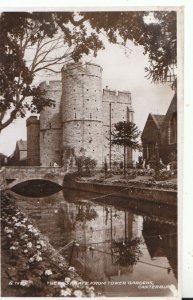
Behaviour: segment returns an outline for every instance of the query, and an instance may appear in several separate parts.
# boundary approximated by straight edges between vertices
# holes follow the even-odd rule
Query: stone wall
[[[115,123],[122,121],[133,121],[133,110],[131,104],[131,93],[127,91],[117,92],[114,90],[104,89],[102,97],[103,101],[102,103],[103,107],[102,111],[103,115],[103,163],[106,157],[108,164],[110,164],[110,123],[112,132]],[[112,167],[114,163],[120,163],[123,159],[123,147],[115,145],[111,145],[111,157]],[[127,152],[127,163],[132,162],[132,151],[128,147]]]
[[[32,166],[39,166],[40,164],[40,122],[37,118],[36,116],[32,116],[28,118],[26,122],[27,128],[27,165]]]
[[[101,76],[102,70],[100,66],[92,64],[84,64],[78,63],[76,64],[70,64],[62,69],[62,80],[63,84],[62,91],[62,125],[63,135],[62,142],[63,140],[64,158],[63,156],[64,163],[68,159],[66,153],[72,150],[75,156],[79,156],[84,155],[92,158],[97,161],[97,167],[102,167],[102,97]]]
[[[6,171],[5,167],[1,167],[3,168],[0,168],[0,191],[5,189],[6,185]]]
[[[42,82],[39,87],[47,92],[45,96],[55,101],[55,107],[45,107],[40,114],[40,162],[42,166],[53,166],[54,162],[61,166],[62,159],[61,146],[62,144],[61,139],[62,135],[61,122],[61,95],[62,85],[61,81],[51,81],[47,85],[46,82]]]
[[[45,166],[52,166],[55,162],[59,165],[65,165],[66,169],[75,166],[75,157],[84,155],[97,161],[97,167],[100,168],[104,165],[105,157],[109,163],[109,141],[108,141],[110,129],[110,107],[111,109],[111,125],[120,121],[133,121],[133,112],[131,104],[131,96],[130,92],[126,91],[117,92],[106,89],[102,91],[102,69],[99,65],[87,63],[74,63],[65,65],[62,69],[62,81],[51,81],[48,83],[42,82],[39,87],[46,92],[45,96],[55,101],[55,107],[45,107],[40,115],[40,165]],[[123,148],[118,146],[112,146],[112,162],[119,162],[123,161]],[[127,148],[127,160],[129,163],[132,159],[132,151]],[[30,149],[30,165],[34,164],[34,158]],[[32,131],[34,135],[37,128],[34,124]],[[38,137],[36,132],[35,140],[37,141]],[[29,145],[32,149],[31,141],[29,141]]]
[[[128,204],[133,200],[138,200],[144,202],[150,202],[156,204],[163,204],[170,205],[175,207],[177,206],[178,196],[177,191],[172,190],[156,189],[149,188],[145,187],[137,187],[131,186],[126,189],[124,185],[118,185],[114,184],[112,185],[97,183],[93,183],[74,181],[68,182],[67,181],[66,185],[64,181],[64,187],[80,190],[81,191],[92,192],[100,194],[114,194],[109,197],[110,200],[108,202],[108,197],[105,198],[106,203],[113,204],[113,196],[125,199],[126,203],[128,202]],[[96,201],[100,201],[99,197]],[[105,199],[101,198],[101,202]],[[124,201],[121,202],[124,204]],[[136,203],[138,202],[133,202]]]
[[[10,188],[20,183],[31,180],[47,180],[53,182],[62,186],[63,182],[63,179],[66,173],[61,167],[54,167],[28,166],[12,166],[10,167],[5,167],[5,177],[8,181],[7,187]]]

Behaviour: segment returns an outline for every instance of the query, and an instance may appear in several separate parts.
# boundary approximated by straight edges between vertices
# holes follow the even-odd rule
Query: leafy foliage
[[[129,147],[133,149],[137,149],[139,148],[139,144],[137,140],[137,139],[140,135],[140,131],[139,131],[137,126],[132,122],[127,122],[121,121],[115,124],[114,125],[114,129],[111,134],[112,134],[112,144]]]
[[[114,129],[111,134],[113,136],[112,137],[111,141],[112,145],[119,145],[124,147],[124,165],[123,163],[124,171],[124,176],[126,176],[126,147],[130,147],[132,149],[137,149],[139,148],[139,144],[137,140],[137,139],[140,135],[140,131],[139,131],[137,126],[132,122],[129,122],[121,121],[115,124],[114,125]],[[120,163],[120,169],[121,167],[122,163],[121,165]]]
[[[82,156],[76,157],[76,164],[78,168],[78,172],[80,175],[84,175],[83,174],[85,170],[85,175],[90,176],[91,172],[92,169],[93,171],[97,164],[97,161],[89,157],[87,157],[83,155]]]
[[[95,220],[98,216],[98,215],[95,209],[90,206],[90,204],[84,205],[80,204],[77,208],[78,208],[78,211],[76,215],[76,221],[81,221],[79,222],[88,221]]]
[[[9,125],[12,121],[18,117],[25,117],[27,111],[34,113],[38,113],[46,106],[50,106],[54,105],[53,100],[46,97],[44,91],[34,85],[34,81],[37,74],[41,74],[42,71],[60,73],[59,67],[65,63],[79,60],[82,55],[92,53],[96,55],[97,50],[102,48],[102,42],[100,42],[96,35],[88,34],[85,26],[75,26],[70,23],[72,19],[73,13],[58,13],[48,12],[44,13],[40,12],[29,13],[19,12],[7,12],[0,15],[0,26],[1,30],[0,37],[0,56],[1,60],[0,65],[0,91],[1,95],[0,104],[0,131]]]
[[[88,18],[92,28],[96,29],[98,33],[104,32],[111,43],[118,43],[126,47],[128,40],[134,41],[135,45],[140,45],[144,47],[144,54],[148,54],[149,58],[150,66],[145,69],[147,73],[147,77],[152,79],[153,82],[160,82],[173,81],[175,77],[172,70],[176,66],[177,60],[177,41],[176,20],[177,16],[175,11],[138,11],[136,12],[130,11],[118,12],[100,12],[100,19],[95,12],[81,13]]]
[[[176,11],[156,11],[152,12],[142,11],[119,11],[117,12],[37,12],[10,12],[2,13],[0,17],[0,61],[0,131],[9,125],[16,117],[25,117],[26,111],[39,112],[46,106],[53,106],[52,99],[46,99],[44,92],[34,85],[34,81],[38,73],[45,72],[51,72],[60,73],[58,66],[71,61],[77,61],[84,55],[92,54],[96,56],[99,49],[103,49],[104,45],[101,38],[104,34],[110,43],[116,43],[126,47],[128,40],[134,41],[135,45],[140,45],[144,47],[144,53],[149,55],[150,67],[146,67],[147,77],[154,82],[174,81],[175,77],[173,71],[176,65],[176,47],[177,43],[176,30]],[[152,22],[147,22],[147,19],[152,15]],[[30,56],[30,61],[26,58]]]
[[[131,240],[127,239],[126,240],[122,242],[118,242],[114,241],[112,246],[113,254],[115,258],[115,264],[117,264],[121,266],[132,266],[136,264],[141,256],[142,256],[142,253],[140,249],[140,245],[142,242],[140,238],[135,238]]]

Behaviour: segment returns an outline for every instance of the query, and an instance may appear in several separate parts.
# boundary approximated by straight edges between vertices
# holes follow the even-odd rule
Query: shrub
[[[139,176],[154,176],[155,172],[154,169],[140,169],[136,171],[138,177]]]
[[[83,156],[76,157],[76,164],[78,168],[78,172],[82,177],[83,173],[85,176],[90,176],[91,174],[91,170],[93,171],[95,168],[97,163],[96,160],[93,159],[89,157],[87,157],[83,155]]]
[[[174,151],[173,151],[169,153],[167,158],[168,160],[168,162],[174,162],[175,161],[176,163],[177,159],[177,153]]]
[[[169,163],[171,170],[177,170],[177,162],[175,161],[173,161]]]
[[[172,171],[162,170],[160,172],[156,172],[154,179],[158,181],[160,181],[167,180],[172,177],[173,173]]]

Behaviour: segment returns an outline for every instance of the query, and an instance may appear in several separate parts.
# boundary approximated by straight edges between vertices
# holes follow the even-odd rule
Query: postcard
[[[1,213],[1,297],[148,297],[181,298],[180,254],[180,210],[182,203],[182,191],[178,184],[182,151],[178,145],[182,143],[183,105],[183,8],[179,6],[139,7],[95,7],[86,8],[40,9],[3,10],[0,16],[1,42],[0,157]]]

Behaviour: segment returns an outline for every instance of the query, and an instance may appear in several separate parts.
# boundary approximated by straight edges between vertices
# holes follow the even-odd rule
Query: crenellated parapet
[[[49,81],[44,81],[39,84],[39,86],[41,90],[45,90],[48,94],[49,91],[56,91],[61,90],[62,84],[61,80],[53,80]]]
[[[35,125],[39,125],[40,121],[38,117],[36,116],[30,116],[26,121],[26,126],[29,126],[33,124]]]
[[[124,103],[130,105],[131,103],[131,93],[128,91],[119,91],[113,90],[106,88],[104,89],[103,90],[103,101],[112,102],[117,102]]]

